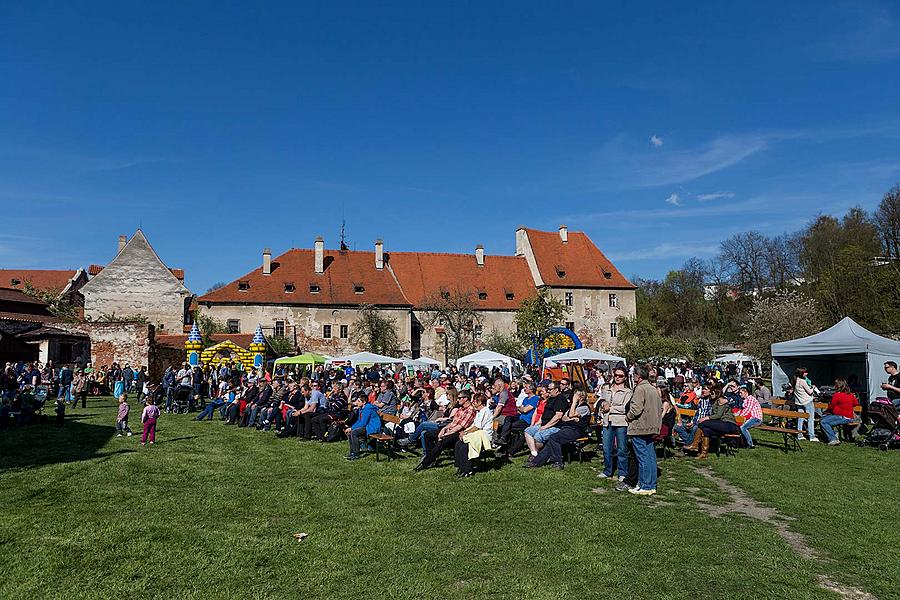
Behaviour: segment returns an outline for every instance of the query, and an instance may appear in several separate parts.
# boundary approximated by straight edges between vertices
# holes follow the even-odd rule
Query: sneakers
[[[127,431],[127,436],[130,437],[134,434],[130,431],[128,433]]]
[[[612,475],[608,475],[605,473],[602,472],[598,474],[597,477],[603,479],[611,479],[612,477]]]
[[[615,488],[615,491],[621,492],[625,491],[629,491],[633,488],[622,480]]]
[[[620,482],[624,482],[625,478],[625,476],[618,476],[617,480]]]
[[[122,434],[120,433],[115,437],[122,437]]]
[[[837,446],[841,444],[840,440],[836,439],[830,441],[826,444],[829,446]]]
[[[808,442],[819,442],[819,439],[815,437],[809,438]]]
[[[349,461],[353,461],[357,460],[361,458],[361,455],[357,453],[351,453],[346,456],[345,455],[345,459]]]
[[[154,441],[150,441],[149,444],[152,445],[154,444]]]
[[[564,463],[560,462],[556,462],[551,465],[552,469],[556,470],[561,471],[565,469]]]
[[[655,489],[641,489],[636,487],[628,490],[631,494],[645,496],[651,496],[657,493]]]
[[[140,443],[141,446],[145,446],[146,444],[143,442]]]
[[[806,440],[805,436],[801,434],[802,435],[797,435],[796,439],[798,440],[796,441],[806,441]]]

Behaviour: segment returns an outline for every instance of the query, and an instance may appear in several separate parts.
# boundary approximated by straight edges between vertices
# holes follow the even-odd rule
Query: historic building
[[[88,282],[88,275],[83,268],[71,270],[9,269],[0,269],[0,287],[21,290],[25,290],[27,286],[39,291],[51,292],[57,295],[61,301],[77,307],[82,307],[83,299],[79,291]]]
[[[104,267],[93,265],[89,268],[91,279],[79,290],[84,298],[84,318],[90,321],[116,320],[143,317],[160,333],[182,333],[184,325],[191,322],[190,307],[193,296],[184,284],[184,273],[179,269],[171,269],[166,266],[151,246],[139,228],[130,240],[123,236],[119,237],[118,252],[112,261]]]
[[[494,329],[508,334],[515,329],[514,315],[521,302],[539,288],[547,288],[572,309],[565,325],[577,333],[587,347],[611,349],[617,344],[616,318],[635,315],[635,286],[627,280],[583,232],[571,232],[564,226],[554,233],[520,227],[515,233],[515,254],[511,256],[486,255],[479,245],[472,254],[385,251],[383,242],[377,239],[372,252],[325,249],[322,237],[316,240],[312,249],[291,249],[273,260],[270,249],[264,250],[260,267],[228,284],[197,299],[207,314],[224,322],[233,333],[251,333],[260,323],[268,333],[294,339],[300,348],[334,354],[355,350],[351,341],[351,329],[361,307],[372,304],[397,323],[401,349],[415,357],[421,355],[445,358],[439,329],[426,326],[422,308],[438,295],[459,291],[471,293],[483,322],[472,331],[476,341]]]

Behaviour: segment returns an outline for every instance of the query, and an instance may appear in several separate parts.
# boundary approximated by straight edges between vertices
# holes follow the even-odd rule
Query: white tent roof
[[[771,349],[773,357],[782,356],[804,356],[830,354],[874,353],[900,356],[900,343],[878,335],[864,328],[847,316],[832,327],[817,334],[794,340],[772,344]]]
[[[456,364],[458,368],[464,365],[474,365],[492,367],[506,364],[511,370],[515,364],[521,367],[521,362],[517,359],[489,350],[483,350],[457,359]]]
[[[743,353],[738,352],[717,356],[713,362],[716,363],[743,362],[757,363],[761,361],[757,358]]]
[[[427,357],[422,356],[416,359],[405,357],[402,359],[403,365],[408,367],[429,366],[439,366],[442,364],[440,362],[434,359]]]
[[[391,364],[402,363],[403,359],[394,358],[376,354],[369,352],[360,352],[346,356],[329,358],[329,363],[334,363],[339,362],[343,363],[348,362],[354,367],[359,364],[369,365],[374,364]]]
[[[569,351],[545,358],[543,364],[545,368],[551,363],[555,364],[576,362],[580,363],[598,361],[602,362],[627,363],[624,358],[585,348]]]

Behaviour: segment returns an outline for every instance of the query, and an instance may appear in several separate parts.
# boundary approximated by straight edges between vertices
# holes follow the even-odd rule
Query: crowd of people
[[[300,375],[282,369],[247,371],[235,364],[200,367],[184,364],[167,368],[160,382],[150,382],[146,369],[114,364],[100,369],[33,364],[7,364],[2,381],[4,413],[0,413],[0,428],[10,423],[9,414],[16,413],[16,425],[26,425],[45,402],[55,398],[58,425],[63,423],[66,407],[85,406],[87,394],[110,390],[119,402],[116,425],[117,436],[131,436],[129,396],[141,403],[142,444],[154,444],[156,422],[163,412],[194,412],[196,421],[219,419],[222,423],[288,438],[324,442],[347,440],[349,462],[363,457],[375,436],[392,451],[421,453],[415,472],[438,466],[445,451],[451,451],[459,478],[474,475],[476,460],[490,449],[499,460],[509,463],[519,452],[527,452],[523,467],[564,469],[567,449],[583,445],[595,431],[605,467],[599,477],[617,480],[616,490],[642,495],[654,495],[658,481],[657,445],[674,444],[679,455],[695,453],[698,460],[706,459],[711,445],[725,436],[740,436],[746,448],[755,448],[751,430],[763,422],[762,408],[772,406],[772,393],[757,374],[736,365],[623,365],[586,367],[583,382],[574,385],[570,379],[542,379],[537,370],[513,377],[505,367],[474,367],[463,373],[454,366],[411,372],[400,366],[375,365],[361,369],[319,366]],[[835,428],[854,421],[858,381],[837,379],[828,409],[818,422],[829,444],[840,444]],[[797,409],[807,414],[796,426],[816,442],[813,400],[820,394],[802,367],[794,375],[788,395]],[[889,378],[883,387],[891,399],[900,398],[900,379],[895,362],[884,365]],[[41,400],[33,392],[42,387],[47,391]]]

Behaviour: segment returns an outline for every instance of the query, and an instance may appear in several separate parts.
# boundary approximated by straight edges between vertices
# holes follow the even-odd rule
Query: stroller
[[[178,385],[173,393],[172,412],[175,414],[184,413],[184,414],[188,413],[191,407],[191,397],[193,390],[191,386],[185,385]]]
[[[886,451],[890,448],[900,447],[900,423],[897,410],[888,398],[877,398],[868,406],[868,416],[872,423],[872,429],[861,439],[856,444],[861,447],[865,445],[876,446],[882,451]]]

